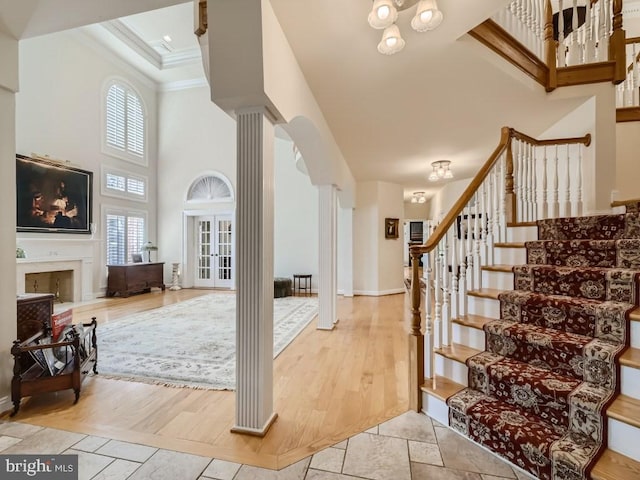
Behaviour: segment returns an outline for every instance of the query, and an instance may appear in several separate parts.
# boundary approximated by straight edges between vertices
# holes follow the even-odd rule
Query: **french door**
[[[234,266],[233,249],[233,224],[231,216],[227,215],[205,216],[196,218],[196,239],[197,245],[195,287],[208,287],[233,288],[233,270]]]

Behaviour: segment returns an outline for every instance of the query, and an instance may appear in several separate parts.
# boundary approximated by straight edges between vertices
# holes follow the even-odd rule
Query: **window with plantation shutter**
[[[147,188],[148,180],[146,176],[139,175],[126,171],[117,169],[103,165],[102,170],[102,186],[101,193],[104,195],[139,201],[147,202]]]
[[[139,96],[131,87],[120,81],[113,81],[108,88],[105,100],[105,122],[104,143],[105,151],[118,157],[138,163],[146,164],[146,154],[145,149],[146,137],[145,113],[142,102]]]
[[[141,252],[142,247],[145,243],[146,233],[146,213],[142,212],[132,212],[114,209],[108,209],[105,216],[106,234],[106,250],[107,264],[110,265],[123,264],[132,262],[132,254]]]

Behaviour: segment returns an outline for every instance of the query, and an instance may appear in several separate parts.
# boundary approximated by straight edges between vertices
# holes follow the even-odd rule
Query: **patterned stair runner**
[[[499,295],[501,318],[484,326],[486,340],[485,351],[468,359],[469,387],[448,399],[451,426],[543,480],[587,480],[591,469],[606,446],[607,426],[605,411],[619,391],[620,375],[619,358],[629,344],[629,313],[637,307],[640,278],[640,213],[538,221],[539,241],[526,243],[528,264],[513,268],[515,290]]]

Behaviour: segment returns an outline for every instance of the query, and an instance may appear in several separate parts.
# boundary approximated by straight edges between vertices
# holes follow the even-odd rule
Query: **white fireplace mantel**
[[[25,275],[32,273],[40,273],[47,272],[64,271],[68,270],[73,271],[73,302],[75,303],[92,299],[92,293],[84,287],[87,282],[83,282],[83,278],[91,278],[92,272],[92,258],[71,258],[59,257],[53,258],[17,259],[16,274],[17,272],[16,284],[17,294],[21,294],[25,293]]]

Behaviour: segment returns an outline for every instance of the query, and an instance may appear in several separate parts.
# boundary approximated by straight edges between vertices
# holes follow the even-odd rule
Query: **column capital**
[[[234,110],[234,117],[238,117],[240,115],[259,113],[261,114],[274,125],[281,122],[278,121],[278,116],[273,112],[272,112],[268,106],[250,106],[238,108]]]

